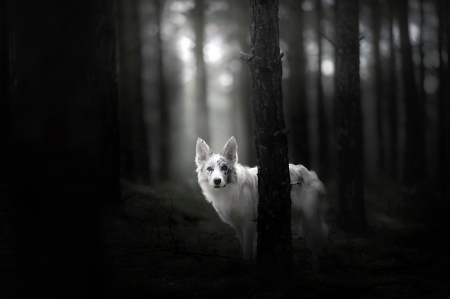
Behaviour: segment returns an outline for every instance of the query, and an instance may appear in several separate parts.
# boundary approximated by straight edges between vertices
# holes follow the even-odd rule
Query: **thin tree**
[[[96,0],[91,3],[92,14],[90,16],[91,31],[90,38],[89,83],[91,96],[100,102],[100,113],[101,123],[100,134],[101,138],[100,147],[99,166],[105,178],[105,185],[106,197],[111,202],[120,202],[120,171],[119,154],[120,150],[119,129],[118,106],[118,93],[116,61],[116,46],[115,23],[113,12],[113,6],[111,2],[106,0]]]
[[[449,146],[448,138],[449,130],[448,118],[450,114],[449,112],[450,104],[449,105],[450,89],[448,86],[448,72],[446,74],[446,66],[444,62],[445,39],[447,36],[447,54],[450,50],[449,31],[449,8],[448,1],[443,0],[439,0],[437,5],[439,25],[438,30],[438,41],[439,63],[439,91],[438,95],[439,115],[439,125],[439,172],[440,188],[442,192],[448,191],[448,181],[450,180],[449,165],[449,158],[448,154]],[[447,60],[447,72],[449,69],[450,63]]]
[[[317,34],[318,52],[318,57],[317,61],[318,65],[317,78],[317,100],[318,122],[319,146],[319,157],[320,173],[322,177],[327,177],[329,174],[329,155],[328,128],[326,116],[325,112],[324,97],[323,87],[322,72],[321,68],[323,51],[322,42],[322,37],[320,33]],[[316,0],[317,18],[317,23],[316,25],[319,30],[321,30],[322,12],[322,4],[321,0]]]
[[[383,110],[382,112],[383,104],[383,79],[381,58],[380,49],[381,18],[380,9],[380,4],[378,0],[371,0],[370,4],[372,16],[373,45],[374,64],[375,78],[375,92],[376,114],[376,131],[378,144],[378,148],[379,166],[381,171],[384,171],[385,165],[385,160],[383,148]]]
[[[146,130],[143,117],[143,103],[141,77],[141,67],[142,63],[141,54],[141,44],[138,13],[138,0],[118,0],[117,5],[118,51],[119,63],[119,101],[121,149],[121,172],[122,176],[132,181],[141,183],[149,181],[149,160]]]
[[[423,109],[421,109],[420,100],[417,91],[417,86],[414,74],[415,69],[412,57],[412,48],[409,35],[408,20],[408,0],[396,0],[400,37],[400,41],[402,61],[402,68],[401,68],[404,90],[404,94],[406,113],[406,126],[405,149],[403,168],[403,182],[405,193],[405,197],[409,197],[419,182],[423,179],[425,169],[424,161],[425,149],[424,122]]]
[[[289,21],[289,45],[289,52],[287,53],[290,66],[290,75],[288,79],[287,86],[289,93],[289,98],[285,110],[290,124],[289,129],[291,132],[288,137],[289,143],[291,145],[290,158],[291,162],[303,164],[309,169],[310,165],[309,138],[308,127],[307,85],[305,52],[305,48],[303,35],[304,27],[304,19],[305,15],[301,6],[301,1],[295,0],[289,0],[289,6],[291,14]]]
[[[397,129],[397,87],[396,64],[396,53],[394,41],[394,3],[389,1],[388,6],[389,30],[389,62],[388,89],[387,101],[388,101],[389,134],[390,148],[389,152],[390,160],[390,166],[389,170],[391,177],[395,179],[397,178],[398,167],[397,150],[398,152],[397,143],[398,136]]]
[[[251,0],[251,54],[240,53],[239,57],[250,65],[252,76],[252,96],[255,124],[255,141],[258,164],[258,189],[259,199],[257,225],[258,237],[257,262],[260,270],[285,272],[292,268],[291,218],[290,182],[288,164],[287,134],[283,115],[282,88],[281,82],[282,70],[279,42],[278,11],[279,5],[278,1]]]
[[[251,81],[250,70],[247,68],[243,68],[235,74],[234,89],[234,113],[238,120],[234,122],[233,134],[239,142],[240,146],[240,150],[239,159],[249,165],[256,165],[256,154],[254,148],[253,131],[254,133],[254,124],[251,100]],[[234,35],[235,36],[235,40],[239,45],[241,49],[248,49],[249,45],[247,41],[248,31],[250,21],[248,18],[249,4],[247,1],[235,0],[230,2],[230,5],[234,20],[236,21],[237,29]]]
[[[340,214],[339,219],[339,226],[345,230],[364,231],[367,227],[364,199],[363,174],[363,150],[362,129],[359,64],[359,0],[339,0],[338,5],[339,20],[338,25],[338,41],[340,57],[338,80],[337,127],[336,131],[338,147],[339,196],[338,201]]]
[[[1,157],[10,157],[12,152],[11,149],[12,140],[10,107],[9,100],[8,102],[10,92],[9,83],[9,75],[11,63],[10,62],[10,49],[8,48],[9,42],[8,25],[10,22],[8,12],[8,5],[7,1],[1,1],[0,6],[0,69],[4,71],[0,71],[0,134],[3,145],[0,149],[0,153]],[[10,174],[11,159],[1,159],[0,166],[0,183],[4,183],[9,180]]]
[[[167,90],[165,76],[163,58],[163,45],[161,35],[162,17],[164,2],[164,0],[155,0],[156,12],[156,22],[159,27],[157,34],[157,63],[158,97],[158,106],[160,114],[159,123],[159,157],[158,170],[159,180],[166,181],[170,179],[170,165],[171,149],[170,145],[171,135],[170,125],[171,121],[170,106],[170,99],[167,94]]]
[[[419,69],[419,94],[420,92],[419,101],[419,105],[421,110],[425,111],[426,107],[425,108],[426,95],[424,86],[425,80],[425,72],[424,57],[425,59],[424,44],[425,17],[424,10],[424,0],[420,0],[420,25],[419,46],[418,44],[420,58]],[[421,120],[421,121],[425,127],[425,120]],[[422,113],[422,116],[425,117],[425,113]]]
[[[196,64],[196,72],[195,85],[197,105],[197,114],[196,112],[197,120],[197,132],[198,136],[205,140],[210,140],[209,132],[208,111],[207,99],[206,82],[206,70],[203,52],[204,40],[204,28],[205,24],[204,19],[204,14],[205,4],[204,0],[195,0],[195,7],[193,10],[194,28],[196,40],[194,52],[195,52]]]

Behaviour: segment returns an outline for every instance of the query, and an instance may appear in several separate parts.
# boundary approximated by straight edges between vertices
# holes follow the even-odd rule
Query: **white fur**
[[[258,197],[257,174],[257,167],[251,168],[242,165],[237,162],[237,145],[235,140],[232,136],[226,144],[220,154],[214,154],[203,140],[198,138],[196,148],[196,156],[195,160],[197,167],[198,182],[207,201],[211,203],[222,220],[235,229],[242,248],[244,260],[251,260],[255,258],[257,233],[256,225]],[[311,258],[313,269],[318,269],[318,252],[326,242],[328,231],[325,216],[326,211],[325,188],[314,171],[309,171],[304,166],[289,164],[291,183],[300,182],[291,188],[292,210],[292,225],[297,228],[299,237],[306,238],[306,243],[312,254]]]

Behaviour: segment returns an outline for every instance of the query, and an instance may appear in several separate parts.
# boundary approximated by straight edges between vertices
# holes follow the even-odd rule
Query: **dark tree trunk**
[[[320,176],[326,178],[329,176],[329,160],[328,129],[327,120],[325,112],[324,99],[322,76],[322,72],[321,68],[323,51],[322,50],[322,36],[318,32],[317,36],[318,42],[318,61],[317,84],[317,103],[319,140],[319,154]],[[322,7],[321,0],[317,0],[317,25],[316,23],[317,28],[321,29],[322,11]]]
[[[159,178],[163,181],[168,181],[170,178],[170,166],[171,148],[170,144],[171,138],[171,133],[170,126],[171,122],[170,105],[170,99],[167,95],[167,88],[164,69],[163,58],[163,46],[161,36],[161,30],[158,30],[157,37],[157,72],[158,76],[159,106],[160,116],[159,123],[160,127],[159,142],[159,161],[158,172]],[[161,17],[162,17],[164,1],[162,0],[155,0],[157,23],[160,29],[162,25]]]
[[[72,297],[80,298],[90,296],[102,298],[105,275],[104,255],[102,250],[98,215],[101,203],[119,202],[119,150],[117,106],[117,83],[115,49],[115,34],[112,10],[112,1],[104,0],[55,1],[9,0],[11,67],[9,82],[11,86],[10,104],[13,123],[14,153],[12,159],[15,166],[12,173],[16,188],[12,216],[14,239],[14,270],[11,274],[15,293],[13,298],[65,298],[69,289]]]
[[[371,0],[372,23],[373,37],[373,51],[375,66],[374,64],[375,74],[375,83],[374,87],[375,91],[376,115],[377,124],[376,125],[376,130],[378,145],[379,167],[382,172],[385,170],[385,162],[383,146],[383,92],[382,65],[381,61],[380,46],[381,20],[380,9],[380,5],[378,0]]]
[[[412,46],[409,38],[408,19],[408,0],[396,0],[400,36],[402,63],[402,69],[401,67],[403,81],[406,112],[406,133],[403,175],[403,183],[406,197],[412,196],[413,188],[423,179],[425,170],[424,163],[424,146],[425,142],[423,116],[424,111],[421,109],[419,97],[417,91],[417,85],[414,76],[415,70],[412,58]]]
[[[338,156],[339,160],[338,168],[339,176],[339,196],[338,201],[340,214],[338,223],[341,228],[352,231],[364,231],[367,227],[364,199],[363,172],[362,130],[359,65],[359,0],[339,0],[338,5],[339,21],[338,26],[338,42],[340,55],[339,70],[337,125]]]
[[[266,271],[287,272],[292,266],[291,223],[290,177],[289,179],[287,137],[283,113],[282,92],[281,80],[282,76],[282,69],[279,42],[278,13],[278,1],[251,0],[251,54],[241,54],[239,57],[250,64],[252,75],[252,98],[255,122],[255,141],[258,164],[258,189],[259,197],[257,226],[258,236],[258,244],[257,259],[259,270]]]
[[[0,77],[0,139],[3,145],[0,148],[0,174],[0,183],[4,183],[10,180],[11,163],[11,159],[5,157],[11,157],[12,132],[9,100],[9,93],[10,81],[9,83],[10,64],[9,53],[10,55],[9,42],[8,25],[10,22],[8,12],[8,1],[1,1],[0,4]]]
[[[121,175],[129,180],[140,183],[148,183],[150,178],[149,175],[149,160],[146,130],[143,117],[143,103],[141,77],[141,67],[142,63],[141,54],[141,46],[140,31],[138,11],[138,0],[119,0],[117,3],[118,43],[119,69],[119,101],[121,149]]]
[[[101,125],[100,130],[101,141],[100,145],[99,166],[105,178],[105,185],[106,195],[110,202],[120,202],[120,162],[119,147],[120,149],[118,111],[118,92],[116,62],[116,54],[115,23],[113,15],[113,5],[111,1],[107,0],[97,0],[91,2],[91,12],[90,19],[91,23],[90,58],[90,64],[88,76],[88,81],[92,98],[99,100]]]
[[[205,140],[210,140],[209,132],[208,111],[206,85],[206,70],[203,53],[204,39],[204,28],[205,24],[204,19],[204,13],[205,5],[204,0],[195,0],[195,7],[193,11],[194,24],[194,28],[196,39],[195,49],[196,67],[196,73],[195,84],[197,107],[197,133],[199,137]]]
[[[423,42],[424,34],[424,22],[425,18],[424,13],[424,0],[420,0],[420,25],[419,48],[419,53],[420,57],[419,72],[420,77],[419,80],[419,94],[420,92],[419,101],[419,109],[425,112],[426,106],[425,104],[426,100],[426,95],[424,86],[425,78],[425,72],[424,59],[425,55],[424,48],[424,40]],[[425,130],[425,119],[422,119],[421,121],[424,127],[423,130]],[[421,113],[424,118],[426,113]],[[425,157],[425,151],[424,154]]]
[[[394,41],[394,3],[390,2],[388,5],[389,13],[388,11],[389,23],[389,66],[388,93],[387,97],[388,103],[388,111],[389,125],[390,155],[390,166],[389,171],[391,176],[395,179],[397,179],[398,173],[398,165],[397,150],[398,152],[397,144],[398,140],[397,127],[397,87],[396,64],[396,53]]]
[[[240,150],[239,158],[244,164],[251,165],[256,165],[256,155],[254,147],[254,141],[253,137],[254,127],[254,123],[251,99],[251,77],[250,70],[243,65],[241,70],[235,75],[234,87],[234,115],[239,118],[234,123],[233,133],[240,145]],[[251,21],[248,18],[249,2],[245,1],[232,1],[231,4],[234,18],[239,28],[236,33],[236,41],[244,52],[250,47],[247,41],[248,29]]]
[[[439,146],[439,180],[440,188],[443,193],[449,190],[450,173],[449,168],[449,141],[448,136],[450,131],[449,128],[449,112],[450,105],[449,101],[450,95],[450,90],[448,86],[448,77],[449,65],[447,62],[447,72],[443,57],[443,53],[445,49],[445,40],[447,37],[447,53],[449,53],[449,27],[449,8],[448,1],[444,0],[439,0],[437,5],[439,23],[438,32],[439,71],[439,91],[438,95],[439,99]]]
[[[288,129],[292,132],[288,135],[289,144],[291,145],[289,153],[291,163],[306,165],[307,168],[311,168],[310,161],[308,123],[308,112],[306,82],[306,65],[304,43],[303,35],[304,27],[304,14],[301,5],[301,1],[295,0],[290,0],[289,7],[291,12],[289,22],[289,47],[288,55],[290,67],[290,75],[287,84],[289,91],[289,95],[285,110],[289,121],[289,125]]]

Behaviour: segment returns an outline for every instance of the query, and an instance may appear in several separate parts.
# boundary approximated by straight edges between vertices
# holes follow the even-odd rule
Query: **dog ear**
[[[237,151],[237,143],[233,135],[227,142],[222,150],[220,154],[224,156],[229,160],[236,162],[237,162],[238,158]]]
[[[213,153],[212,151],[206,143],[205,141],[204,141],[200,138],[198,138],[196,146],[196,154],[195,161],[198,167],[201,163],[202,163],[206,161]]]

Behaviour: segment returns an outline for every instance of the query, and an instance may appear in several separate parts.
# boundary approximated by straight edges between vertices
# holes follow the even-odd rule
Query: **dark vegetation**
[[[211,205],[206,203],[197,189],[188,190],[172,185],[161,186],[157,188],[123,183],[123,195],[125,199],[122,205],[105,207],[101,217],[105,251],[110,262],[107,290],[108,297],[119,298],[131,296],[135,298],[165,298],[173,296],[181,296],[189,298],[332,298],[342,296],[353,298],[445,298],[450,290],[448,271],[450,264],[446,242],[448,231],[443,208],[448,206],[432,195],[426,203],[421,201],[405,204],[396,203],[391,196],[395,193],[386,181],[367,188],[366,199],[370,228],[364,233],[356,234],[346,233],[336,227],[337,215],[336,187],[333,182],[329,182],[330,211],[329,215],[330,233],[328,242],[320,255],[321,268],[319,273],[311,271],[310,253],[306,248],[303,240],[293,239],[294,266],[291,274],[284,276],[260,276],[254,266],[243,265],[241,261],[242,251],[232,229],[220,221]]]

